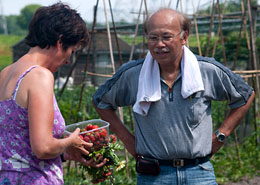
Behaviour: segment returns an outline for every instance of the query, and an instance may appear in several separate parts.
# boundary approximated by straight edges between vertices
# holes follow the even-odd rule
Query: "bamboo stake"
[[[85,72],[89,75],[98,76],[103,77],[110,78],[114,75],[110,74],[112,75],[106,74],[102,74],[89,72]]]
[[[146,0],[144,0],[145,9],[146,15],[147,18],[149,14],[148,13],[147,4]]]
[[[120,67],[123,63],[123,61],[119,45],[117,34],[116,28],[114,20],[112,8],[111,4],[111,0],[109,0],[109,4],[111,16],[112,20],[114,33],[117,47],[119,57],[120,61]]]
[[[232,69],[234,70],[236,68],[236,64],[240,48],[240,44],[242,35],[242,31],[245,25],[244,22],[245,24],[244,18],[245,20],[245,13],[243,0],[241,0],[241,10],[242,16],[241,21],[242,19],[239,33],[236,49],[236,52],[234,58]]]
[[[140,18],[141,12],[143,1],[144,0],[141,0],[141,4],[139,10],[137,22],[135,32],[134,38],[132,44],[131,51],[129,59],[129,61],[131,61],[133,57],[134,50],[136,38],[138,31],[139,22]]]
[[[244,19],[244,23],[245,27],[244,25],[244,30],[243,30],[246,37],[247,44],[249,52],[250,51],[251,52],[250,40],[246,25],[247,25],[247,20],[247,16],[245,16],[246,18]],[[248,16],[248,13],[247,14]]]
[[[218,33],[217,31],[216,38],[218,39],[215,40],[212,52],[212,57],[214,58],[217,44],[218,40],[219,32],[220,32],[220,28],[218,26]]]
[[[260,75],[260,70],[252,70],[238,71],[234,70],[231,72],[239,74],[247,74],[256,75]],[[95,73],[87,71],[86,73],[89,75],[98,76],[108,78],[110,78],[114,75],[110,74],[105,74]]]
[[[147,4],[146,0],[144,0],[145,11],[145,15],[143,17],[143,49],[142,56],[140,57],[144,57],[146,53],[145,54],[146,46],[146,37],[145,28],[146,24],[145,26],[146,21],[148,18],[149,12],[148,14]]]
[[[242,168],[241,161],[240,153],[239,148],[239,146],[237,134],[236,130],[234,130],[235,145],[236,155],[237,155],[237,159],[239,166],[240,170]]]
[[[233,73],[244,74],[251,74],[251,73],[255,74],[260,73],[260,70],[252,70],[238,71],[234,71],[236,70],[232,71]]]
[[[217,0],[217,6],[219,18],[220,37],[221,37],[222,50],[224,63],[225,67],[227,65],[226,58],[225,46],[223,34],[222,27],[222,21],[223,17],[221,11],[220,12],[220,7],[219,0]],[[224,14],[224,11],[223,12]]]
[[[180,8],[182,13],[183,13],[183,9],[182,0],[180,0]]]
[[[130,172],[128,163],[129,161],[128,153],[125,147],[124,146],[124,150],[126,162],[126,171],[128,181],[130,178]],[[123,124],[124,124],[123,111],[122,107],[121,107],[119,108],[118,108],[120,119]]]
[[[107,32],[109,44],[110,56],[112,65],[113,73],[115,73],[115,67],[113,54],[113,50],[112,46],[111,37],[109,25],[107,13],[106,7],[106,3],[104,2],[107,0],[103,0],[104,8],[105,15],[106,21]]]
[[[177,10],[179,4],[179,0],[177,0],[176,7]],[[170,1],[168,5],[169,8],[171,4],[171,0]]]
[[[253,62],[252,60],[252,65],[253,69],[257,70],[258,67],[257,62],[256,48],[255,43],[255,35],[253,29],[254,31],[253,21],[252,21],[251,4],[251,0],[247,0],[248,13],[250,26],[250,33],[251,49],[251,54],[252,58]],[[257,76],[256,79],[256,91],[258,92],[256,92],[258,96],[258,100],[260,97],[259,80]]]
[[[140,51],[139,58],[141,58],[145,57],[146,42],[146,38],[145,34],[146,36],[145,29],[143,29],[142,44],[143,48],[142,46],[142,54]],[[147,15],[143,14],[143,24],[145,27],[146,17],[145,16]]]
[[[212,57],[216,56],[215,55],[216,48],[218,40],[217,38],[216,41],[215,41],[212,53]],[[222,15],[223,15],[225,10],[226,4],[227,1],[225,0],[224,6],[222,11]],[[218,31],[216,35],[216,37],[219,37],[220,32],[220,28],[218,25]],[[220,13],[219,11],[218,14]]]
[[[215,12],[215,8],[214,4],[215,4],[214,0],[212,0],[211,16],[210,21],[210,25],[208,33],[208,39],[207,43],[206,52],[205,56],[207,57],[210,49],[210,44],[211,36],[213,25],[214,18]]]
[[[255,141],[255,145],[257,148],[259,141],[259,137],[257,131],[258,128],[256,127],[258,127],[257,122],[257,106],[258,104],[256,98],[254,100],[254,108],[253,106],[254,112],[254,119],[255,117],[254,122],[254,130],[256,134]],[[253,84],[255,88],[255,84],[256,80],[255,82],[254,78],[252,78]],[[258,156],[257,151],[256,154],[256,160],[258,160]],[[256,151],[258,150],[254,150]]]
[[[199,35],[197,23],[196,16],[197,12],[196,14],[197,10],[195,10],[194,2],[192,0],[192,4],[194,12],[193,16],[195,28],[196,33],[197,43],[200,57],[201,56],[202,56],[201,48],[200,44]],[[199,3],[198,6],[199,8]]]

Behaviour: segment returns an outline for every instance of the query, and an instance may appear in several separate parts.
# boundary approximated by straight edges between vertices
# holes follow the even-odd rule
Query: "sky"
[[[130,22],[138,18],[138,14],[142,0],[111,0],[111,4],[113,11],[113,16],[115,21],[119,21],[123,19]],[[32,4],[39,4],[45,6],[51,5],[52,4],[58,2],[58,0],[0,0],[0,15],[19,15],[22,8],[23,8],[27,5]],[[69,4],[73,8],[77,10],[83,18],[85,20],[88,22],[93,22],[93,8],[97,1],[95,0],[60,0],[63,2]],[[182,4],[182,10],[191,14],[192,14],[194,9],[192,5],[193,3],[196,10],[197,6],[202,7],[206,7],[211,5],[212,0],[180,0],[181,4],[179,4],[179,10],[181,10],[180,8]],[[148,11],[149,12],[153,11],[162,6],[166,6],[170,4],[170,7],[175,9],[176,7],[177,0],[146,0]],[[105,22],[104,0],[99,0],[97,18],[97,22]],[[109,1],[105,0],[106,8],[108,12],[108,19],[111,20],[111,17],[109,7]],[[143,3],[142,9],[143,13],[145,10],[144,5]]]
[[[131,22],[137,20],[140,7],[142,0],[111,0],[111,4],[113,11],[113,16],[115,21],[125,20]],[[27,5],[32,4],[39,4],[45,6],[51,5],[52,4],[58,2],[58,0],[0,0],[0,15],[19,15],[22,8],[23,8]],[[93,22],[93,8],[96,4],[97,0],[62,0],[60,1],[69,4],[70,6],[78,11],[85,21],[89,22]],[[204,9],[212,5],[212,0],[179,0],[179,4],[178,9],[179,11],[183,11],[188,14],[192,14],[198,7]],[[147,7],[149,12],[154,11],[160,7],[165,6],[163,7],[170,5],[171,8],[176,9],[177,0],[146,0]],[[97,18],[97,22],[106,22],[105,16],[104,7],[104,0],[99,0]],[[109,1],[105,0],[106,8],[109,22],[112,20],[109,8]],[[145,12],[144,3],[142,7],[142,12]],[[220,3],[225,1],[227,0],[220,0]],[[260,0],[258,0],[258,4],[260,4]]]

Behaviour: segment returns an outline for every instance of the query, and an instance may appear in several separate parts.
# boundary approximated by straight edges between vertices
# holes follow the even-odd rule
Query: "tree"
[[[26,6],[21,10],[21,14],[17,17],[17,23],[23,30],[27,30],[28,28],[28,26],[36,10],[42,6],[38,4],[31,4]]]
[[[20,28],[20,27],[17,23],[17,17],[19,16],[15,15],[9,15],[11,16],[6,16],[6,21],[8,30],[8,34],[19,35],[25,35],[27,31],[28,30],[24,30]]]

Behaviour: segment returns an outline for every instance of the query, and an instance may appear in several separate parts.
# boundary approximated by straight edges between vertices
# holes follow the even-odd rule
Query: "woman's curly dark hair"
[[[60,39],[62,44],[63,49],[66,50],[68,47],[73,46],[80,42],[83,47],[86,46],[89,40],[89,34],[86,25],[84,21],[77,12],[69,7],[69,6],[59,2],[50,6],[44,6],[39,8],[35,13],[29,25],[29,32],[25,39],[26,43],[31,47],[39,46],[41,48],[48,48],[56,45],[58,40]]]

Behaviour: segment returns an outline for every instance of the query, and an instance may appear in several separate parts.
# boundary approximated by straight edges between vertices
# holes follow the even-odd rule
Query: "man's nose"
[[[156,43],[156,44],[157,47],[161,46],[165,46],[165,44],[162,38],[158,38],[157,42]]]

